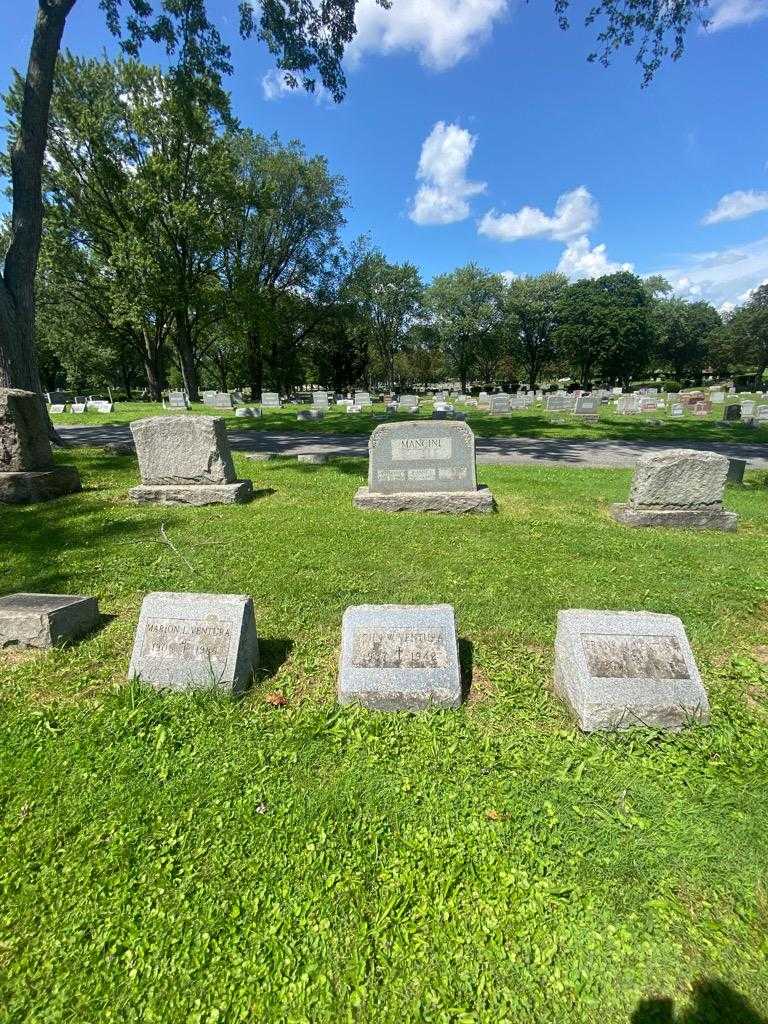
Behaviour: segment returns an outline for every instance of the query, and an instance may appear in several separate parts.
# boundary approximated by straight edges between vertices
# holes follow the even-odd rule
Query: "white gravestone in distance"
[[[347,608],[342,625],[342,645],[338,683],[338,699],[341,704],[359,704],[370,709],[386,711],[420,711],[432,708],[457,708],[462,702],[461,677],[454,610],[450,605],[418,606],[394,605],[364,605]]]
[[[281,401],[279,395],[273,392],[262,392],[261,406],[267,408],[281,408]]]
[[[185,392],[181,391],[170,391],[168,402],[170,408],[174,408],[189,409],[189,403]]]
[[[354,500],[355,507],[367,510],[460,513],[490,512],[494,510],[494,498],[488,487],[477,487],[475,459],[475,437],[469,426],[462,422],[419,420],[379,425],[372,434],[369,443],[369,463],[368,486],[359,488]]]
[[[253,490],[251,480],[237,480],[227,437],[225,422],[222,418],[206,416],[182,417],[160,416],[131,422],[131,430],[135,444],[142,484],[131,489],[128,496],[136,503],[203,505],[239,503],[249,500]]]
[[[18,593],[0,597],[0,648],[11,645],[27,648],[46,649],[60,642],[78,639],[97,627],[100,617],[96,598],[71,595]]]
[[[555,652],[554,690],[567,703],[582,731],[618,730],[636,726],[675,730],[694,723],[706,724],[709,720],[709,703],[682,622],[675,616],[646,612],[566,610],[559,612]]]
[[[726,457],[717,453],[678,449],[671,449],[641,456],[637,463],[628,504],[613,504],[611,511],[613,518],[624,525],[635,527],[677,527],[736,531],[738,516],[723,509],[723,499],[729,463]]]
[[[511,396],[505,393],[498,393],[490,396],[489,401],[489,413],[491,416],[502,415],[508,415],[511,410]]]
[[[49,405],[49,414],[54,415],[63,414],[65,411],[65,405],[60,403],[53,403]]]
[[[252,599],[246,595],[230,595],[156,592],[147,595],[143,601],[127,678],[145,682],[160,690],[187,691],[205,689],[221,690],[239,694],[246,690],[260,659]]]

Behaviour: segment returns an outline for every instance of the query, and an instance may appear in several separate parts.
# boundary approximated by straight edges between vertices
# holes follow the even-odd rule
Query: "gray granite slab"
[[[30,472],[0,472],[0,504],[24,505],[43,502],[81,491],[82,485],[78,470],[72,466],[57,466],[46,471]]]
[[[100,620],[98,601],[92,597],[69,595],[19,593],[0,597],[0,647],[15,645],[22,647],[45,649],[62,642],[80,638],[95,628]]]
[[[487,487],[480,485],[473,491],[447,492],[430,492],[387,494],[372,494],[367,486],[359,488],[354,499],[355,507],[362,510],[374,510],[388,512],[429,512],[445,514],[473,514],[494,512],[496,507],[492,492]]]
[[[31,392],[17,389],[0,388],[0,472],[31,472],[49,470],[53,465],[53,461],[42,397]]]
[[[142,604],[128,675],[129,679],[138,679],[160,690],[188,691],[206,689],[240,693],[246,690],[259,663],[259,652],[253,605],[250,596],[189,593],[155,592],[147,595]]]
[[[375,494],[474,491],[477,487],[475,461],[475,440],[472,430],[465,423],[418,420],[379,425],[374,431],[369,441],[369,492]]]
[[[231,484],[237,480],[227,437],[225,421],[221,417],[199,416],[190,417],[160,416],[135,421],[130,425],[136,448],[142,484],[146,486],[197,484]]]
[[[129,499],[136,504],[157,504],[203,506],[218,504],[239,504],[248,502],[253,495],[253,485],[251,480],[243,480],[228,484],[193,484],[139,485],[129,490]]]
[[[363,605],[347,608],[342,625],[342,645],[338,683],[338,698],[341,704],[358,704],[371,709],[387,711],[421,711],[431,708],[457,708],[462,702],[461,677],[454,610],[451,605],[412,606],[402,605]]]
[[[555,651],[554,690],[567,703],[582,731],[618,730],[636,726],[675,730],[691,724],[709,722],[708,699],[681,620],[675,616],[646,612],[566,610],[559,612]]]

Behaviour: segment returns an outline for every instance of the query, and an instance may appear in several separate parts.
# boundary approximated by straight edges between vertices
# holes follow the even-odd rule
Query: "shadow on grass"
[[[458,639],[458,651],[460,667],[461,689],[462,701],[465,702],[469,699],[472,682],[474,652],[474,648],[471,641],[464,639]]]
[[[630,1020],[630,1024],[768,1024],[768,1019],[756,1011],[747,999],[723,981],[706,979],[695,983],[690,1006],[675,1014],[673,999],[663,997],[644,999],[639,1003]]]
[[[275,676],[281,667],[287,660],[294,646],[293,640],[286,638],[265,638],[259,637],[259,646],[260,662],[257,675],[259,682],[263,682]]]

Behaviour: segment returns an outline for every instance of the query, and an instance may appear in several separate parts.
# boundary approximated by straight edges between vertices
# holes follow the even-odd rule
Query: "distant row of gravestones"
[[[555,652],[554,687],[585,731],[641,725],[671,729],[708,720],[708,700],[681,621],[673,616],[639,612],[566,610],[559,612]],[[412,710],[457,707],[466,695],[466,680],[462,676],[454,611],[451,606],[364,605],[348,608],[343,617],[338,700],[380,710]],[[238,694],[246,688],[258,664],[258,644],[252,600],[247,596],[156,592],[144,598],[128,675],[164,690],[224,689]],[[474,436],[465,424],[417,421],[380,425],[370,439],[369,484],[354,497],[358,508],[391,511],[489,512],[495,508],[492,494],[476,484]],[[223,419],[156,417],[131,424],[143,483],[130,491],[133,501],[197,505],[248,500],[252,482],[236,480]],[[614,519],[629,526],[668,526],[735,530],[737,516],[722,509],[729,460],[717,454],[675,450],[650,454],[639,459],[628,504],[613,506]],[[99,623],[98,603],[92,598],[62,595],[18,594],[0,598],[0,643],[44,648],[86,634]],[[50,451],[39,401],[30,393],[0,391],[0,501],[4,493],[3,477],[48,475]]]

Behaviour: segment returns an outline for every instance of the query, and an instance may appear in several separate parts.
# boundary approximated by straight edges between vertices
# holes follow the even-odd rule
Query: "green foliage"
[[[657,332],[657,354],[661,362],[669,366],[676,377],[682,380],[698,381],[710,357],[713,340],[722,329],[722,320],[714,307],[705,302],[686,302],[680,299],[667,298],[656,302],[654,310]]]
[[[567,277],[558,273],[546,273],[535,277],[528,276],[512,280],[507,287],[506,306],[512,359],[524,367],[529,388],[534,389],[544,371],[551,369],[557,360],[556,333],[559,311],[568,286]]]
[[[671,999],[683,1015],[720,981],[716,1021],[751,1024],[732,988],[759,1010],[767,1005],[765,918],[768,732],[764,571],[768,526],[764,491],[729,489],[726,503],[743,517],[738,534],[624,530],[605,511],[628,493],[628,471],[479,467],[500,502],[496,517],[387,516],[353,511],[350,498],[365,476],[365,462],[343,459],[323,468],[235,461],[263,494],[254,504],[224,510],[136,507],[123,500],[137,473],[134,460],[67,451],[84,475],[84,493],[34,508],[7,508],[0,523],[0,588],[95,593],[110,621],[76,646],[30,656],[0,652],[0,1005],[9,1024],[78,1022],[375,1021],[384,1024],[626,1024],[652,1000]],[[566,607],[644,608],[683,616],[713,703],[712,727],[668,735],[636,730],[613,736],[580,736],[549,689],[556,611]],[[465,666],[472,665],[474,695],[460,711],[413,716],[372,714],[336,706],[334,696],[341,617],[347,604],[394,599],[399,601],[455,604]],[[154,589],[252,593],[261,637],[262,670],[245,701],[157,696],[124,681],[141,598]],[[277,690],[288,704],[280,709],[263,698]],[[160,527],[189,563],[185,564],[163,540]]]
[[[449,372],[458,377],[465,391],[469,380],[479,373],[482,380],[491,380],[495,378],[502,350],[502,327],[504,320],[504,280],[498,275],[491,274],[471,263],[450,273],[437,276],[425,293],[425,304],[433,320]]]

